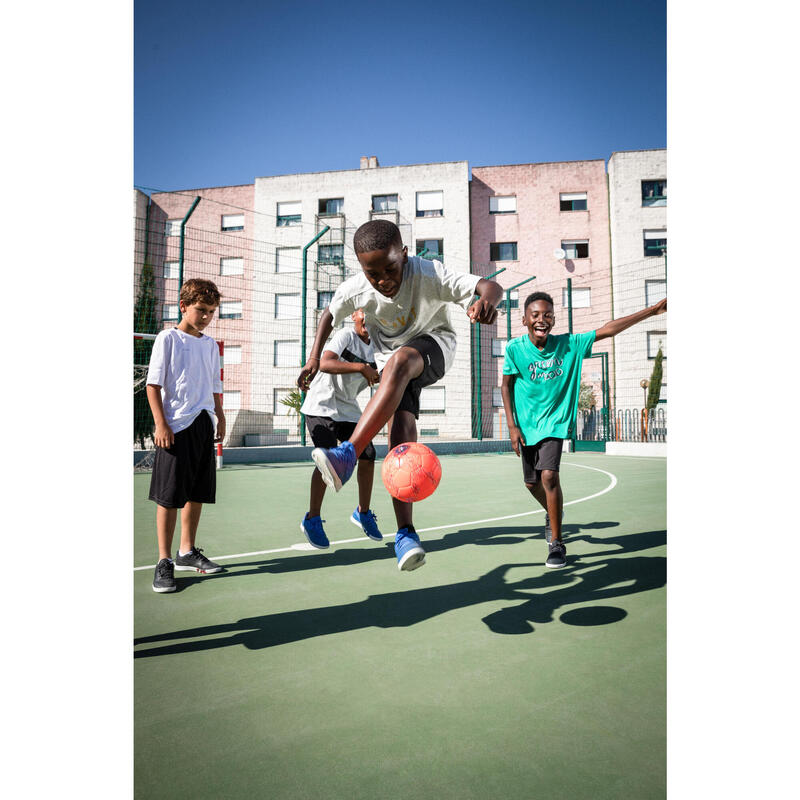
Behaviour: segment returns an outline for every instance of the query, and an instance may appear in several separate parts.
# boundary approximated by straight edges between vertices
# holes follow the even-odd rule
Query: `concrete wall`
[[[667,210],[665,206],[646,207],[642,205],[642,180],[666,179],[666,149],[618,152],[612,154],[608,165],[610,226],[615,317],[625,316],[647,306],[645,288],[647,280],[663,280],[665,276],[665,261],[664,257],[644,256],[643,231],[667,229]],[[616,353],[615,383],[617,408],[641,408],[644,401],[644,391],[640,386],[640,381],[651,377],[654,361],[647,356],[647,331],[667,331],[667,313],[647,320],[615,337],[614,342]],[[663,383],[667,384],[667,359],[663,363]],[[661,338],[666,349],[666,335]]]

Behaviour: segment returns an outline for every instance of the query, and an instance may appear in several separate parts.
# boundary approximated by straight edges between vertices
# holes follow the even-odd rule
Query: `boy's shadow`
[[[515,603],[482,619],[491,631],[502,634],[531,633],[534,629],[532,623],[552,622],[556,610],[566,605],[590,603],[658,588],[666,582],[666,559],[661,556],[617,556],[616,550],[608,557],[583,565],[578,558],[568,557],[567,569],[545,572],[510,583],[504,577],[513,568],[542,569],[542,562],[506,564],[493,569],[477,579],[441,586],[391,592],[372,596],[353,603],[283,612],[241,619],[233,623],[193,628],[135,639],[134,645],[192,639],[135,651],[135,658],[202,651],[240,644],[254,650],[312,638],[371,627],[384,628],[407,627],[456,609],[501,600]],[[592,611],[576,609],[561,616],[566,624],[606,624],[626,616],[622,609],[596,608]],[[665,531],[651,531],[599,541],[604,544],[622,544],[625,550],[634,552],[662,544],[665,537]],[[466,532],[475,541],[486,541],[480,530]],[[445,549],[445,538],[438,543]]]

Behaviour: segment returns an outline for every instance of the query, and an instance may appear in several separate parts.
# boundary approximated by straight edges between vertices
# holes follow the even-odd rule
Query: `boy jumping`
[[[339,331],[325,347],[320,360],[320,369],[313,381],[300,411],[305,415],[305,422],[315,447],[331,448],[351,437],[362,412],[356,398],[365,386],[375,384],[380,379],[376,367],[373,345],[365,325],[364,311],[359,309],[351,315],[356,327]],[[371,441],[359,456],[357,475],[359,503],[350,518],[371,540],[381,541],[383,537],[377,526],[375,514],[370,510],[376,452]],[[329,541],[322,525],[320,514],[326,487],[320,472],[315,467],[311,480],[309,509],[301,523],[301,529],[309,543],[317,549],[329,548]]]
[[[216,471],[213,443],[223,440],[225,432],[218,346],[215,340],[203,334],[220,302],[220,294],[215,284],[208,280],[190,279],[181,288],[179,302],[182,319],[178,327],[161,331],[155,339],[148,370],[146,392],[155,423],[154,441],[156,448],[149,498],[158,504],[156,517],[159,558],[155,571],[153,590],[160,593],[175,592],[174,569],[215,574],[223,568],[206,558],[194,545],[203,503],[215,503]],[[180,546],[173,563],[170,555],[178,508],[181,508],[181,533]],[[216,438],[213,430],[216,415]]]
[[[502,288],[496,283],[472,274],[454,272],[439,262],[409,256],[397,226],[386,220],[372,220],[359,227],[354,236],[353,246],[363,272],[348,279],[338,287],[328,308],[322,314],[310,356],[298,379],[298,386],[306,389],[319,368],[321,350],[333,327],[358,308],[363,308],[374,342],[376,362],[381,371],[379,388],[367,405],[349,440],[334,448],[316,448],[311,455],[326,484],[338,491],[351,475],[357,459],[381,428],[389,422],[389,447],[417,440],[416,420],[419,415],[419,399],[421,390],[441,379],[453,363],[457,338],[449,320],[448,303],[464,306],[477,293],[478,299],[465,311],[472,322],[493,323],[497,314],[496,307],[502,296]],[[398,528],[395,539],[395,549],[399,569],[408,571],[424,565],[425,553],[412,523],[412,504],[392,499]]]
[[[515,453],[522,458],[523,478],[526,488],[545,510],[545,536],[549,549],[546,566],[554,569],[566,566],[566,549],[561,537],[561,522],[563,514],[563,498],[559,477],[559,471],[563,442],[575,424],[577,412],[582,360],[590,355],[593,343],[614,336],[641,321],[666,311],[666,298],[653,306],[607,323],[597,330],[581,334],[549,335],[555,320],[552,296],[544,292],[534,292],[526,298],[522,322],[529,332],[508,342],[506,349],[501,390],[511,443]]]

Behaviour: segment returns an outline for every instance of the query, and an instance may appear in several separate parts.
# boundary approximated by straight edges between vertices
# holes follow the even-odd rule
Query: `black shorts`
[[[336,446],[338,442],[349,440],[356,426],[355,422],[341,421],[336,421],[329,417],[305,416],[305,422],[315,447],[326,448],[331,448]],[[371,441],[360,456],[358,460],[371,461],[376,461],[376,451]]]
[[[214,447],[214,424],[207,411],[202,411],[188,428],[174,434],[174,443],[167,449],[156,447],[149,498],[161,506],[169,508],[182,508],[187,501],[201,503],[215,503],[216,477],[216,467]]]
[[[442,378],[445,373],[445,362],[443,353],[437,342],[431,336],[421,335],[404,344],[403,347],[410,347],[419,352],[425,363],[424,369],[420,375],[408,383],[398,406],[397,410],[404,410],[413,414],[415,418],[419,419],[420,404],[419,400],[421,389],[433,384]]]
[[[558,438],[546,438],[531,446],[521,446],[521,454],[524,483],[529,484],[538,484],[543,470],[559,471],[564,439]]]

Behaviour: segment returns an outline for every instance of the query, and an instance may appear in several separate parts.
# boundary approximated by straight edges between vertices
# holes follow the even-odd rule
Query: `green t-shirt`
[[[536,348],[527,334],[508,341],[502,374],[518,376],[513,385],[514,409],[517,423],[528,447],[548,437],[567,438],[571,436],[577,416],[582,360],[590,355],[596,331],[580,334],[548,335],[544,350]]]

